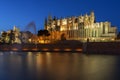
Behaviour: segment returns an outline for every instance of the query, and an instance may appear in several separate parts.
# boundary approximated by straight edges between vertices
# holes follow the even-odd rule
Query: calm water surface
[[[118,55],[86,55],[78,53],[61,53],[37,52],[31,53],[33,52],[0,52],[0,80],[120,80],[120,56]]]

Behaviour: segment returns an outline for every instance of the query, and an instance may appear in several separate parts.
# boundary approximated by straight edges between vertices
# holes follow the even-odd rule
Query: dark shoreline
[[[76,45],[72,45],[67,43],[68,44],[0,44],[0,51],[7,52],[5,51],[9,51],[24,52],[82,52],[82,44],[78,45],[80,44]]]
[[[86,50],[86,54],[120,54],[120,42],[88,42],[87,45]]]
[[[84,43],[78,42],[80,43],[65,43],[49,44],[0,44],[0,51],[5,52],[11,51],[18,52],[77,52],[85,54],[120,54],[120,42],[88,42]]]

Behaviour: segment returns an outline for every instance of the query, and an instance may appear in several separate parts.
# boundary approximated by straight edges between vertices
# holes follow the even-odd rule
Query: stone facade
[[[117,36],[117,27],[113,26],[111,26],[111,23],[107,21],[105,22],[97,22],[95,21],[95,17],[94,12],[91,12],[89,16],[88,14],[77,16],[76,18],[76,16],[64,18],[61,18],[59,19],[55,17],[53,19],[52,16],[48,16],[48,19],[45,19],[45,24],[44,29],[45,29],[51,32],[51,36],[54,36],[54,34],[58,37],[59,37],[58,41],[60,39],[61,33],[65,34],[66,35],[66,39],[69,40],[74,40],[87,41],[89,38],[89,41],[108,41],[115,40],[115,39]],[[53,33],[56,32],[57,32],[57,34]],[[55,39],[57,38],[52,38]]]

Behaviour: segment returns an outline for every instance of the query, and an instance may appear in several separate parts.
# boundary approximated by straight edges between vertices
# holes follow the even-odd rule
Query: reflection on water
[[[85,55],[78,53],[61,53],[39,52],[0,52],[0,80],[120,80],[119,73],[120,75],[120,56],[110,55]]]

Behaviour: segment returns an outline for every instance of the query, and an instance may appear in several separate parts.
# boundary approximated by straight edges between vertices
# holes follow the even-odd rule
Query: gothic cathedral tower
[[[90,24],[93,24],[95,21],[95,16],[93,10],[90,14]]]

